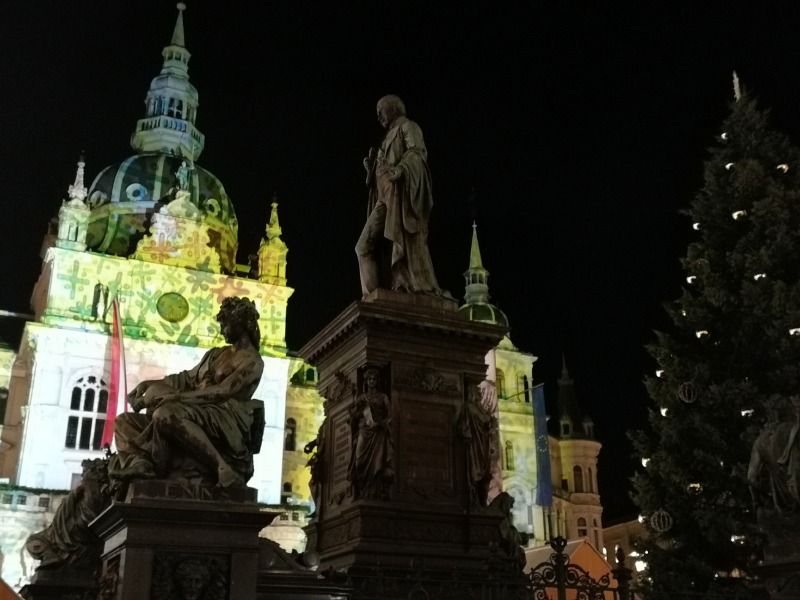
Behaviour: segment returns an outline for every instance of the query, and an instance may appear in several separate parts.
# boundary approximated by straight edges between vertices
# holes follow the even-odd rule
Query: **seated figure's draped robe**
[[[147,414],[124,413],[115,421],[115,439],[118,451],[117,464],[111,466],[118,476],[139,475],[153,469],[157,477],[166,476],[172,471],[182,469],[187,459],[191,462],[191,457],[182,456],[179,445],[174,442],[169,432],[175,421],[188,421],[199,426],[230,467],[247,481],[253,474],[253,462],[250,444],[250,431],[253,424],[255,403],[250,400],[260,380],[263,369],[263,361],[255,348],[234,352],[231,346],[210,349],[195,368],[168,376],[154,384],[161,391],[173,390],[178,392],[203,391],[201,396],[163,403],[154,410],[148,409]]]

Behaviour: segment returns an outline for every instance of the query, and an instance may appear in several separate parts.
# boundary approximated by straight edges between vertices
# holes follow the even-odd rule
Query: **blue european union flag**
[[[537,480],[535,498],[535,505],[550,507],[552,503],[552,488],[551,467],[549,449],[549,440],[543,383],[533,387],[534,429],[536,456]]]

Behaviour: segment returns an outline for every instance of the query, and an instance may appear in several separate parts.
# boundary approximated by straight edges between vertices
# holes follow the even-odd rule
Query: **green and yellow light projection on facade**
[[[137,154],[100,171],[87,191],[83,183],[84,159],[80,159],[77,176],[62,207],[55,246],[46,253],[43,275],[34,294],[35,312],[44,324],[107,332],[107,307],[114,298],[120,299],[124,333],[127,337],[193,347],[210,347],[223,343],[215,315],[222,300],[229,296],[248,296],[259,308],[263,355],[286,356],[285,325],[287,301],[294,290],[286,286],[286,246],[282,240],[275,201],[259,252],[258,280],[236,275],[244,270],[236,265],[238,223],[233,205],[219,179],[195,162],[203,150],[205,138],[195,125],[199,101],[197,90],[189,81],[188,68],[190,54],[186,48],[181,4],[169,46],[164,47],[162,71],[152,81],[145,99],[145,116],[138,121],[130,142]]]
[[[261,350],[263,354],[281,356],[286,354],[285,335],[286,306],[293,289],[250,279],[192,269],[71,250],[56,247],[48,250],[45,267],[49,283],[43,303],[40,322],[49,325],[108,332],[107,305],[115,297],[120,299],[124,333],[126,337],[187,346],[213,347],[224,343],[215,315],[223,299],[230,296],[247,296],[255,302],[260,314],[259,325],[262,333]]]

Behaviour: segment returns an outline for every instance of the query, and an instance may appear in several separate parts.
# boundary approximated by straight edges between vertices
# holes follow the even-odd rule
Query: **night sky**
[[[513,343],[539,357],[534,372],[552,400],[563,351],[583,407],[593,416],[603,449],[599,473],[607,522],[636,512],[627,498],[627,479],[636,467],[624,431],[644,422],[648,402],[641,381],[654,367],[643,349],[655,329],[669,326],[660,304],[677,296],[682,278],[678,260],[691,236],[689,224],[678,214],[701,185],[705,148],[713,143],[732,96],[731,70],[736,68],[745,86],[773,111],[773,123],[800,142],[800,87],[798,83],[800,12],[788,2],[737,7],[732,3],[653,3],[623,12],[618,3],[579,9],[570,3],[529,3],[527,10],[492,4],[411,3],[190,2],[185,17],[191,79],[201,94],[197,125],[207,138],[199,163],[221,179],[235,205],[240,223],[240,262],[256,250],[275,192],[288,251],[288,279],[295,292],[289,304],[287,343],[296,350],[360,293],[354,247],[366,214],[361,158],[383,135],[375,119],[375,100],[387,93],[399,94],[426,136],[436,204],[431,221],[430,246],[440,283],[461,299],[473,216],[476,220],[494,302],[509,315]],[[25,312],[40,265],[38,254],[43,234],[73,178],[78,153],[85,149],[89,182],[102,168],[132,154],[128,141],[175,23],[173,1],[0,2],[0,201],[6,226],[0,240],[0,308]],[[12,344],[15,324],[5,321],[0,327]]]

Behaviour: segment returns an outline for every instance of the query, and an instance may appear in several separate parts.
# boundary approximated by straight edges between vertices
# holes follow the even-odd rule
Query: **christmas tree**
[[[656,373],[645,382],[655,406],[650,412],[650,431],[632,433],[633,442],[645,468],[634,477],[634,497],[650,533],[640,549],[648,566],[644,581],[648,600],[678,598],[687,591],[701,594],[746,581],[763,540],[759,537],[746,473],[752,445],[769,409],[781,411],[790,406],[790,397],[800,392],[800,155],[785,137],[768,126],[768,116],[747,93],[741,93],[735,80],[736,98],[705,166],[704,184],[686,212],[695,236],[682,260],[686,281],[681,297],[666,307],[674,323],[670,333],[657,333],[657,342],[648,349],[658,364]]]

